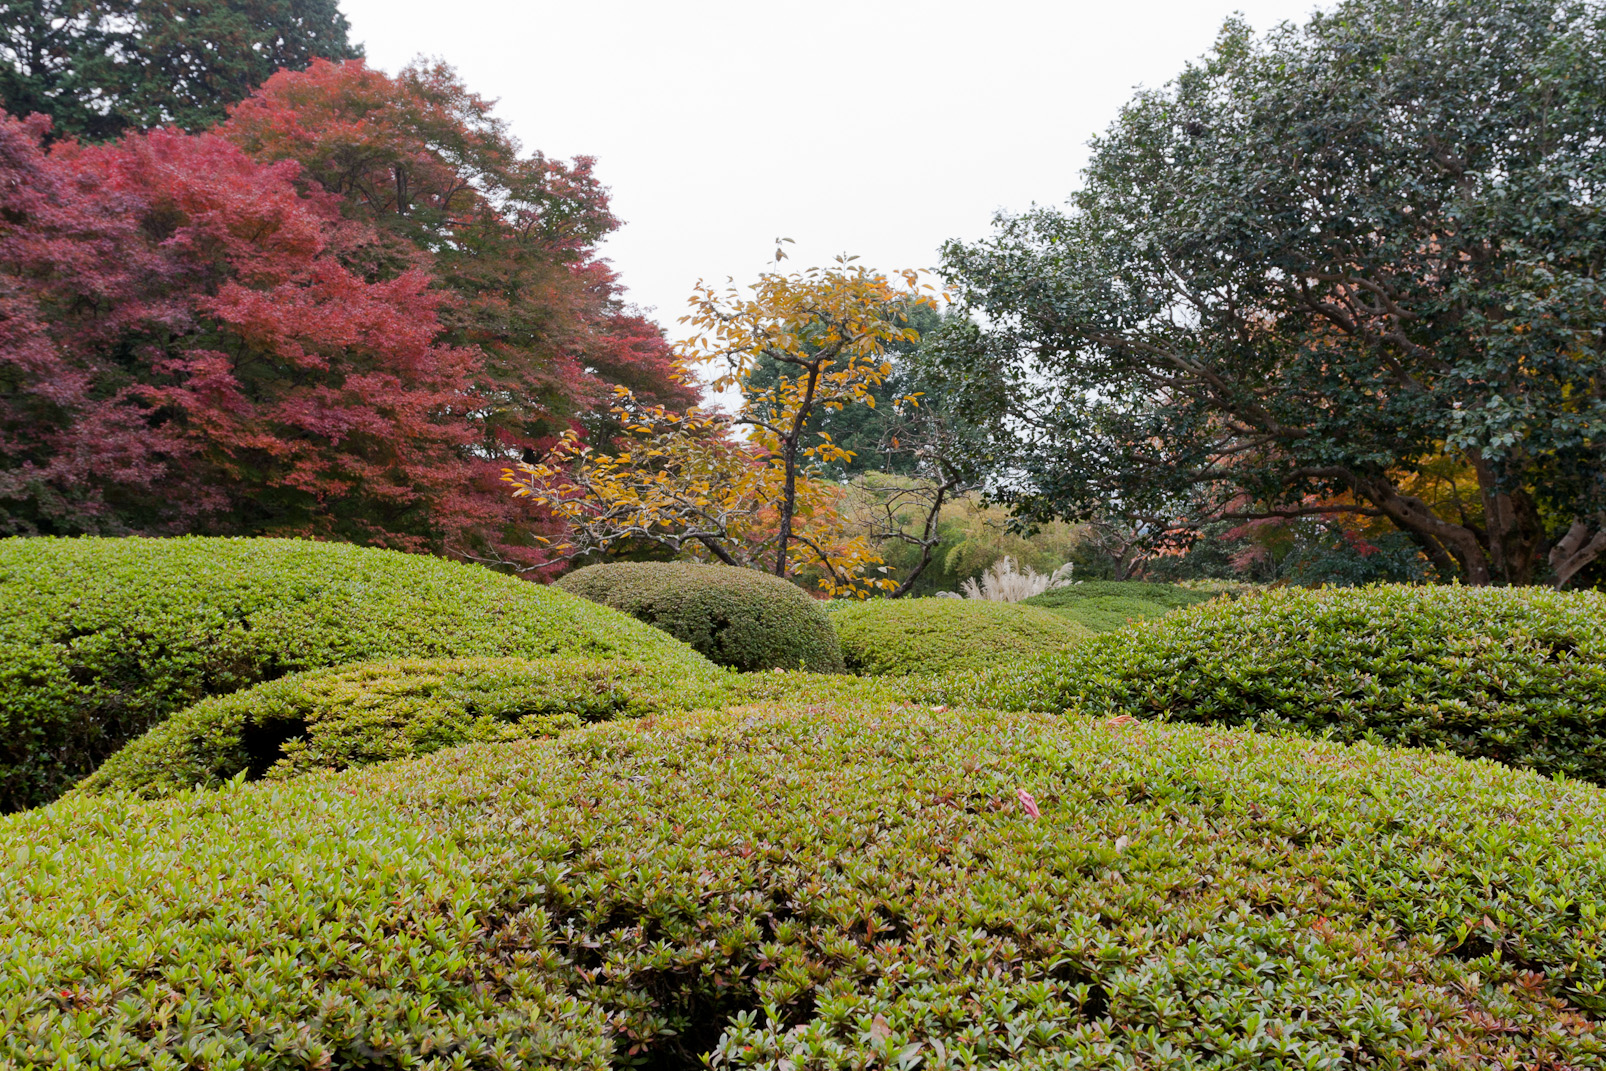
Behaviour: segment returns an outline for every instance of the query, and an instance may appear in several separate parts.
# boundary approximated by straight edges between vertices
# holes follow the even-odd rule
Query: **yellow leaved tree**
[[[831,268],[761,275],[752,288],[718,290],[698,284],[685,317],[693,336],[678,348],[684,376],[709,367],[714,390],[738,389],[742,403],[733,416],[696,408],[680,413],[641,403],[625,389],[617,390],[614,411],[626,434],[605,448],[593,447],[570,431],[546,457],[503,472],[515,495],[530,498],[568,526],[568,537],[556,550],[568,557],[646,541],[686,555],[793,576],[811,572],[826,593],[867,595],[871,590],[896,588],[869,538],[853,531],[841,512],[845,489],[818,475],[823,465],[852,456],[823,433],[805,434],[812,413],[876,402],[871,392],[890,375],[889,345],[919,338],[907,322],[910,307],[936,301],[914,272],[897,272],[898,283],[843,257]],[[750,383],[755,364],[766,357],[787,372],[762,389]]]

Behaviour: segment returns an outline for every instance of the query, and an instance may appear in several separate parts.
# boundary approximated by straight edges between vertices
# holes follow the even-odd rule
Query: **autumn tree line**
[[[525,150],[448,66],[419,64],[391,76],[366,66],[332,0],[141,3],[94,0],[1,0],[0,85],[8,115],[0,122],[0,531],[11,534],[207,532],[341,539],[469,558],[541,577],[580,557],[680,555],[766,569],[836,594],[910,594],[934,570],[956,500],[1001,503],[1017,529],[1074,521],[1092,565],[1115,574],[1575,585],[1606,581],[1606,218],[1606,6],[1596,0],[1353,0],[1261,35],[1229,21],[1211,51],[1165,86],[1138,94],[1098,139],[1066,205],[998,217],[990,237],[945,245],[932,276],[880,272],[854,262],[766,274],[747,286],[693,292],[681,346],[630,307],[596,245],[616,224],[588,160],[558,161]],[[732,412],[704,405],[708,384],[740,396]]]

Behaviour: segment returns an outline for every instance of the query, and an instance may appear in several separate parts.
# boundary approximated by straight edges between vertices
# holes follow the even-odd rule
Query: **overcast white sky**
[[[1113,2],[839,2],[607,0],[341,0],[357,41],[364,43],[371,63],[393,72],[418,54],[439,57],[457,67],[472,90],[494,99],[524,147],[557,157],[592,154],[624,227],[604,246],[633,298],[674,334],[687,297],[697,279],[747,281],[771,264],[774,237],[794,238],[790,268],[825,262],[845,251],[880,269],[932,267],[943,240],[984,236],[996,211],[1063,201],[1075,184],[1088,138],[1104,129],[1137,85],[1159,86],[1209,48],[1224,19],[1237,10],[1260,32],[1282,20],[1304,21],[1317,0],[1117,0]]]

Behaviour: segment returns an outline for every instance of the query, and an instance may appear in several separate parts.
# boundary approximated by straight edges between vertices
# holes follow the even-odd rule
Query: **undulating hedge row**
[[[679,639],[715,663],[744,671],[783,669],[829,673],[843,671],[842,657],[832,626],[818,603],[790,582],[755,570],[680,562],[604,563],[576,570],[558,581],[563,589],[628,614]]]
[[[78,793],[130,792],[143,797],[160,797],[197,786],[215,788],[236,777],[283,779],[318,770],[335,770],[429,753],[446,747],[544,737],[589,722],[719,704],[732,697],[722,681],[668,674],[636,663],[559,658],[537,660],[482,658],[357,663],[301,673],[226,695],[208,698],[172,715],[114,755],[72,791]]]
[[[227,693],[299,670],[377,658],[485,656],[619,658],[694,676],[714,673],[708,662],[662,633],[565,593],[468,565],[348,545],[272,539],[90,539],[10,538],[0,544],[0,711],[0,810],[13,810],[50,801],[124,744],[170,714],[206,696]]]
[[[1395,745],[1421,746],[1606,783],[1606,594],[1549,590],[1390,586],[1361,589],[1280,589],[1204,605],[1110,634],[1026,664],[955,676],[923,694],[1002,708],[1088,713],[1255,726],[1352,740],[1373,739]]]
[[[543,741],[454,749],[411,761],[137,803],[126,797],[76,798],[0,821],[7,866],[0,894],[0,1064],[113,1071],[290,1067],[584,1068],[693,1066],[706,1053],[716,1067],[1288,1068],[1592,1068],[1605,1062],[1606,794],[1590,786],[1433,754],[1197,727],[985,712],[924,712],[877,703],[609,722]]]
[[[1026,604],[1054,611],[1096,632],[1112,631],[1134,622],[1156,618],[1171,612],[1209,601],[1216,594],[1169,584],[1135,581],[1080,581],[1062,586],[1025,600]]]
[[[914,599],[872,599],[835,608],[829,618],[836,628],[848,670],[868,676],[897,676],[940,673],[1017,662],[1045,652],[1063,649],[1093,635],[1087,628],[1038,607],[981,600],[922,598]]]

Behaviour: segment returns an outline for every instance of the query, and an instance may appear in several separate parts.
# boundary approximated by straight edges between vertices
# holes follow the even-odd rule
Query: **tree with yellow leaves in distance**
[[[852,456],[822,433],[806,443],[805,429],[813,412],[876,402],[871,392],[890,374],[889,345],[918,339],[906,316],[913,305],[936,303],[914,272],[899,273],[902,286],[843,257],[834,267],[790,274],[764,273],[749,291],[698,286],[683,320],[695,332],[678,353],[685,366],[712,365],[714,389],[739,388],[743,402],[734,417],[692,409],[680,414],[640,402],[621,388],[614,410],[629,436],[606,453],[569,434],[542,461],[506,470],[503,479],[569,526],[569,539],[559,550],[575,556],[643,539],[677,552],[711,556],[729,565],[763,568],[781,577],[817,569],[823,590],[835,595],[896,588],[890,579],[869,575],[883,562],[866,536],[852,533],[840,510],[843,489],[815,476],[820,466]],[[766,356],[790,372],[762,390],[749,383],[753,367]]]

